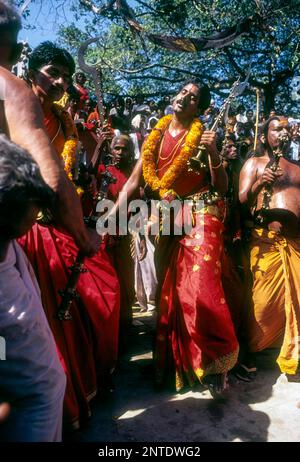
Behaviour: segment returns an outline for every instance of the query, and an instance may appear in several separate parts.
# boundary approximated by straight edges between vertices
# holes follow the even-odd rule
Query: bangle
[[[217,169],[221,167],[223,162],[221,158],[219,163],[220,164],[218,164],[215,166],[214,167],[211,163],[211,168],[213,169]]]

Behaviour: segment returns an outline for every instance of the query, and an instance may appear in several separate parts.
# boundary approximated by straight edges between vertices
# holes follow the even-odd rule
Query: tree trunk
[[[276,94],[273,87],[272,82],[268,84],[264,85],[263,92],[263,108],[264,112],[267,117],[272,109],[274,109],[275,105],[275,98]]]

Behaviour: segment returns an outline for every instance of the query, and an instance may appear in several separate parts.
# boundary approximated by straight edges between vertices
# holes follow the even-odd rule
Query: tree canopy
[[[145,32],[184,37],[203,37],[241,22],[246,18],[253,17],[253,22],[248,34],[241,36],[228,46],[221,48],[213,48],[195,53],[173,52],[156,45],[144,37],[142,41],[140,35],[132,32],[117,8],[114,1],[80,0],[65,0],[59,3],[69,6],[74,15],[74,22],[61,26],[59,33],[59,41],[76,57],[78,46],[81,41],[94,36],[101,36],[96,47],[90,47],[87,53],[87,60],[101,62],[104,78],[104,92],[109,95],[143,95],[148,98],[172,94],[181,82],[191,77],[198,77],[208,83],[214,95],[223,99],[238,76],[244,79],[251,64],[250,85],[243,97],[253,106],[255,99],[255,88],[259,89],[262,96],[264,110],[268,112],[273,108],[290,112],[299,112],[299,102],[291,98],[291,81],[293,77],[300,74],[300,0],[167,0],[127,1],[137,22],[141,24]]]

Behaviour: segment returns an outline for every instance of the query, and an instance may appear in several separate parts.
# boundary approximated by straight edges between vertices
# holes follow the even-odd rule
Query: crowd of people
[[[134,144],[134,157],[137,161],[140,157],[143,143],[156,124],[163,116],[173,114],[173,96],[166,96],[158,101],[146,100],[141,96],[135,98],[118,96],[105,104],[105,116],[108,123],[116,135],[121,134],[126,134],[130,136]],[[89,150],[94,148],[97,143],[97,136],[94,136],[100,126],[100,118],[98,112],[96,96],[85,88],[87,78],[84,73],[78,71],[75,75],[75,84],[68,89],[70,94],[68,110],[80,131],[89,131],[90,137],[94,137],[94,144],[91,148],[86,139],[87,135],[79,135],[85,139],[85,151],[89,157],[94,152]],[[230,135],[236,146],[238,156],[244,159],[253,150],[255,138],[256,114],[251,108],[246,109],[243,104],[239,104],[234,107],[230,107],[223,123],[218,126],[217,132],[219,147],[225,137]],[[289,154],[292,160],[298,161],[300,154],[300,120],[296,114],[291,115],[285,114],[288,120],[292,139]],[[212,99],[209,106],[199,118],[206,128],[210,129],[220,110]],[[257,127],[259,135],[265,122],[271,117],[277,114],[284,115],[282,110],[271,109],[266,115],[263,111],[259,111]]]
[[[219,112],[206,84],[192,79],[181,85],[175,97],[166,96],[159,102],[119,97],[110,105],[106,103],[103,126],[95,98],[86,86],[87,76],[81,72],[75,73],[75,61],[68,52],[51,42],[43,42],[30,53],[25,81],[10,73],[21,52],[17,38],[22,23],[14,7],[0,0],[0,92],[0,180],[0,335],[6,341],[6,360],[0,362],[0,441],[62,441],[62,425],[76,429],[91,416],[91,399],[97,394],[104,395],[113,391],[113,378],[119,355],[129,344],[133,304],[138,301],[141,311],[157,311],[154,355],[156,384],[179,390],[202,382],[216,398],[228,389],[228,374],[231,370],[242,380],[251,381],[256,371],[255,354],[267,348],[278,348],[277,362],[282,373],[292,376],[299,372],[300,284],[298,265],[300,261],[300,203],[298,198],[300,166],[300,120],[274,111],[267,115],[260,113],[256,125],[254,112],[241,105],[229,111],[216,130],[210,130]],[[116,221],[116,232],[99,235],[94,226],[98,204],[104,198],[115,203],[104,220],[113,220],[127,201],[141,198],[147,205],[144,219],[146,232],[122,235],[120,223]],[[152,201],[191,203],[192,209],[171,213],[171,232],[164,233],[161,216],[152,214]],[[192,230],[179,234],[173,232],[182,212],[181,227],[190,221]],[[60,309],[65,295],[69,301],[67,313],[72,319],[62,321]]]

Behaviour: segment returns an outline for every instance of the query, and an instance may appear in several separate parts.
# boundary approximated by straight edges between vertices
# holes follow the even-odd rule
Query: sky
[[[33,48],[43,41],[48,40],[55,41],[57,37],[56,36],[60,25],[68,23],[74,20],[72,13],[67,10],[62,11],[60,7],[60,14],[59,15],[53,7],[51,11],[51,5],[59,4],[63,3],[58,0],[44,0],[36,2],[32,0],[28,8],[30,12],[29,18],[23,21],[23,28],[19,36],[20,40],[25,40],[29,42],[31,48]],[[35,29],[33,30],[26,30],[25,25],[34,25]],[[130,6],[135,6],[135,0],[127,0]]]

